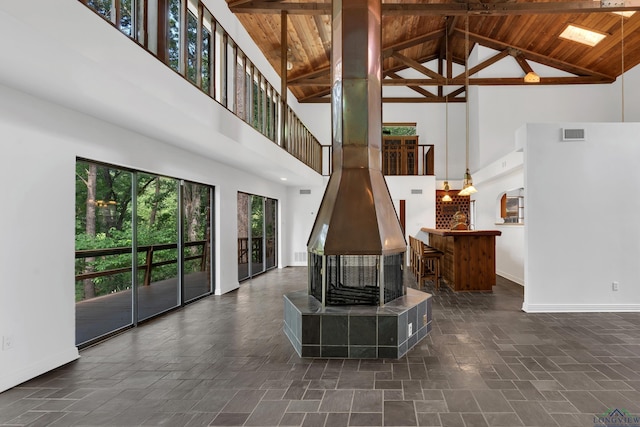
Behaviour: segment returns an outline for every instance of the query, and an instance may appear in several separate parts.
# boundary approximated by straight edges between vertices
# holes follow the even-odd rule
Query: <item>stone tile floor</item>
[[[603,425],[593,418],[615,408],[640,415],[640,313],[528,314],[521,312],[522,287],[500,278],[492,293],[452,293],[444,286],[433,295],[434,323],[432,333],[401,360],[301,359],[296,355],[282,330],[283,293],[306,288],[306,268],[288,268],[267,273],[242,284],[239,290],[225,295],[209,297],[82,351],[80,359],[0,394],[0,425],[59,426],[207,426],[467,426],[586,426]]]

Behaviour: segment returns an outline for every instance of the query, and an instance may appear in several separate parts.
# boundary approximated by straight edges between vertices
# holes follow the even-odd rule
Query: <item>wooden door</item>
[[[418,136],[383,136],[382,157],[383,161],[382,168],[384,175],[418,175]]]

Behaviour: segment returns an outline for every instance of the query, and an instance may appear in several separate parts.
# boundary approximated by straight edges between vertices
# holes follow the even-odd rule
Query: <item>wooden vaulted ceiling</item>
[[[473,85],[526,85],[603,84],[612,82],[625,71],[640,63],[640,11],[627,18],[611,12],[639,10],[640,0],[627,0],[623,3],[574,0],[554,1],[496,0],[438,0],[433,1],[411,0],[382,0],[383,85],[407,87],[411,95],[384,98],[384,102],[444,102],[442,85],[449,84],[448,102],[465,102],[465,79],[464,66],[466,58],[476,44],[496,51],[469,70],[468,84]],[[275,69],[286,73],[284,81],[299,102],[330,102],[331,1],[227,0],[230,10],[234,12]],[[605,34],[604,40],[592,47],[558,37],[569,23]],[[515,74],[478,78],[475,74],[499,61],[511,61],[517,64]],[[540,77],[540,83],[525,83],[523,76],[533,69]],[[281,54],[284,50],[292,68],[287,71]],[[285,44],[281,43],[283,27],[288,35]]]

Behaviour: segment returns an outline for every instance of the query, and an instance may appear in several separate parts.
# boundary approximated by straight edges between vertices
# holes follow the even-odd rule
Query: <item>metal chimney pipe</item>
[[[384,255],[405,252],[406,242],[381,169],[382,109],[381,4],[381,0],[333,0],[332,45],[332,140],[334,169],[326,189],[308,244],[308,251],[322,255]]]

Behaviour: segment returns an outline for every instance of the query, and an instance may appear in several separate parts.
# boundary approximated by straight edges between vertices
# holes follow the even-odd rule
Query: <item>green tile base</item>
[[[425,337],[431,329],[431,295],[408,287],[407,295],[390,302],[383,307],[373,306],[332,306],[323,308],[317,300],[303,291],[289,293],[284,295],[284,331],[298,354],[302,357],[371,359],[382,358],[400,358]]]

